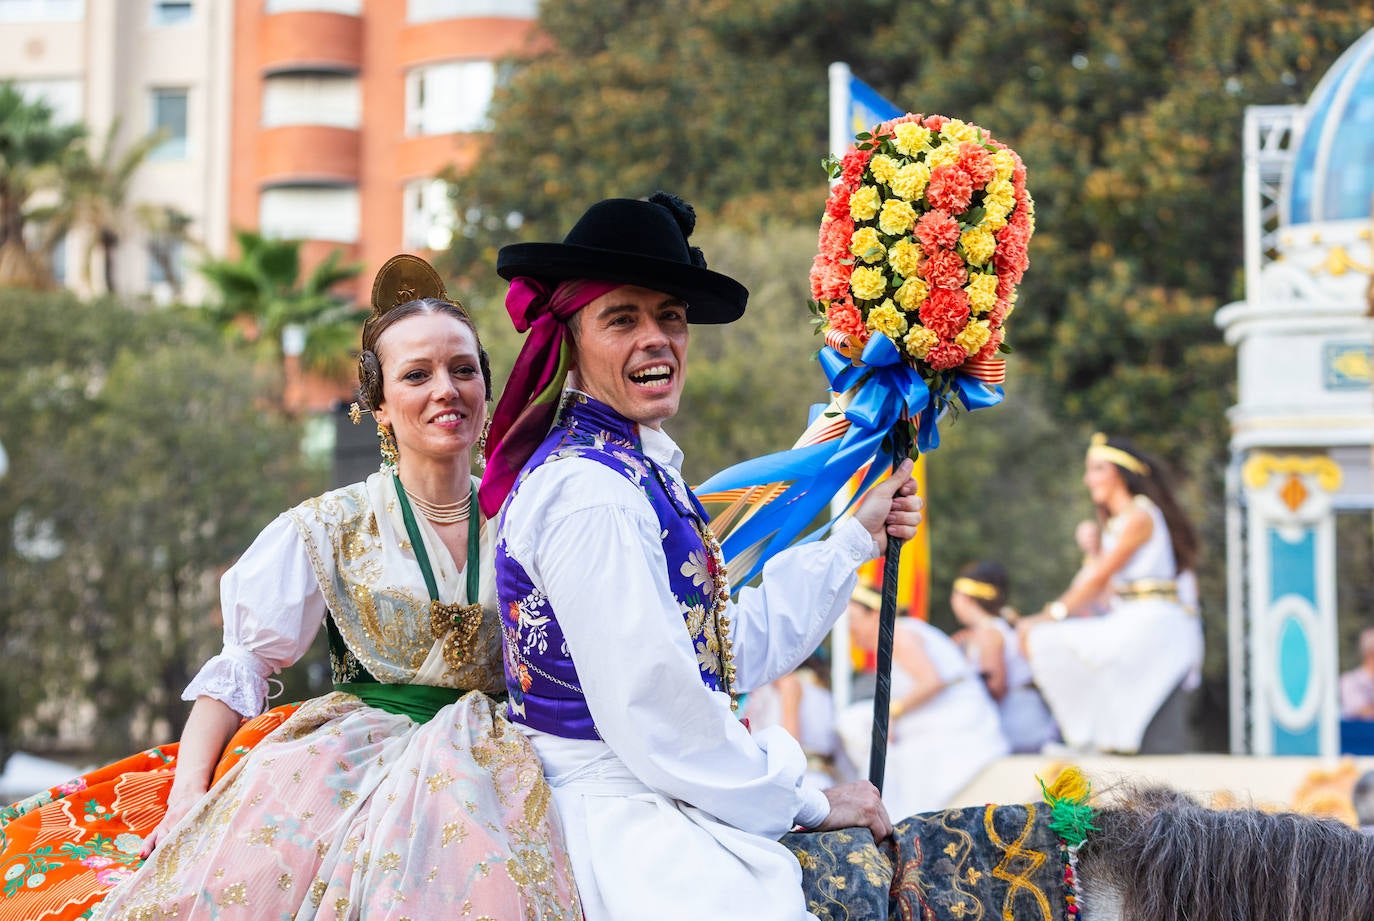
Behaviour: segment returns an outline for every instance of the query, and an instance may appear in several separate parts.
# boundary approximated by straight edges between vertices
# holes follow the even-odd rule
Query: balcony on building
[[[267,0],[259,32],[260,61],[264,75],[298,72],[327,72],[351,74],[361,71],[363,61],[364,29],[361,0]]]
[[[260,131],[257,137],[258,173],[260,185],[310,184],[355,184],[360,176],[361,136],[361,93],[356,76],[315,72],[274,75],[263,80]]]

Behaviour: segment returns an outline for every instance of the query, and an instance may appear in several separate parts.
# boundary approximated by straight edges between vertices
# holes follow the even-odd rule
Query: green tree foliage
[[[179,691],[220,643],[217,578],[274,515],[322,485],[299,461],[299,428],[280,416],[266,397],[275,385],[242,350],[226,350],[211,326],[192,311],[135,312],[109,299],[85,304],[65,293],[0,292],[0,434],[12,463],[0,494],[0,594],[0,752],[20,734],[32,745],[69,719],[93,716],[94,745],[107,755],[168,738],[185,717]]]
[[[252,231],[237,231],[239,257],[230,259],[207,258],[198,268],[218,294],[218,303],[211,307],[211,316],[226,329],[263,343],[269,353],[278,355],[283,331],[291,325],[303,328],[305,335],[303,366],[328,373],[344,371],[351,359],[348,348],[356,343],[357,331],[367,312],[329,293],[334,286],[359,275],[361,264],[343,262],[342,250],[334,250],[302,280],[301,241],[268,238]]]
[[[30,196],[44,180],[44,171],[51,168],[70,145],[85,133],[81,126],[54,124],[52,108],[41,102],[28,102],[12,83],[0,81],[0,286],[46,287],[50,283],[49,272],[44,264],[36,258],[25,235],[26,207]]]

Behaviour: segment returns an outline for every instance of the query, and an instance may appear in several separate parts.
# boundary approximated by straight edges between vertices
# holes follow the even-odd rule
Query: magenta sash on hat
[[[566,281],[554,286],[530,277],[518,277],[512,280],[505,304],[517,331],[529,333],[494,411],[486,444],[487,464],[478,493],[480,507],[487,518],[494,518],[514,485],[517,476],[547,434],[553,423],[571,357],[567,320],[592,301],[622,285],[618,283],[584,279]]]

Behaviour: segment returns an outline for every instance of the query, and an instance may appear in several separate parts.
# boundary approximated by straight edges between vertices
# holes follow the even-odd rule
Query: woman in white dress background
[[[998,711],[977,673],[956,643],[939,629],[916,617],[897,617],[894,636],[889,735],[883,801],[892,817],[943,809],[986,766],[1009,752]],[[871,741],[873,702],[867,699],[848,706],[839,717],[838,729],[846,751],[861,773],[867,774]],[[848,610],[852,643],[866,651],[877,648],[880,595],[862,586],[854,592]]]
[[[1058,722],[1066,744],[1079,751],[1139,752],[1151,722],[1171,696],[1195,676],[1202,660],[1202,629],[1195,611],[1180,601],[1180,578],[1187,595],[1199,550],[1196,534],[1173,495],[1159,465],[1124,439],[1111,439],[1095,434],[1087,453],[1084,482],[1094,502],[1106,514],[1101,553],[1062,595],[1033,617],[1024,618],[1018,626],[1036,682]],[[1155,752],[1180,751],[1186,748],[1182,730],[1170,738],[1144,748]],[[1109,591],[1109,610],[1097,616],[1085,605]]]
[[[1034,684],[1030,666],[1022,653],[1012,625],[1017,613],[1007,606],[1008,578],[1005,568],[995,561],[979,561],[964,566],[953,584],[950,597],[951,609],[963,629],[958,638],[970,662],[982,678],[989,693],[997,704],[1004,733],[1013,753],[1039,752],[1044,745],[1058,739],[1058,730],[1046,704]]]

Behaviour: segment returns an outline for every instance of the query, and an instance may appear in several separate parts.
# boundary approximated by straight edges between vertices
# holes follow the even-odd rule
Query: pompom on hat
[[[696,221],[693,207],[676,196],[659,191],[646,200],[607,199],[591,205],[560,243],[529,242],[504,246],[497,255],[497,273],[508,281],[524,276],[552,282],[583,278],[642,287],[680,297],[687,305],[688,322],[710,324],[730,323],[742,317],[749,292],[739,281],[709,269],[701,250],[688,242]]]

